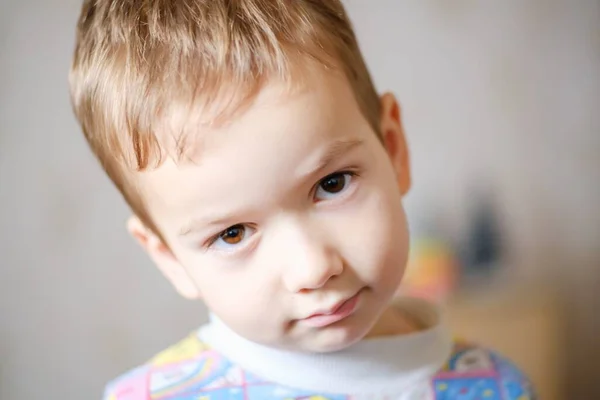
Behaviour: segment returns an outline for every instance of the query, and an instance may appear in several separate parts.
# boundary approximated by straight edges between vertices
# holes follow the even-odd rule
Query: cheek
[[[408,234],[405,216],[400,197],[392,190],[375,189],[370,191],[363,197],[346,217],[346,221],[340,232],[344,239],[348,261],[360,277],[370,282],[379,282],[394,285],[398,284],[402,276],[406,264],[408,253]]]
[[[266,282],[265,278],[256,269],[256,265],[248,265],[230,264],[221,260],[208,260],[212,257],[201,260],[196,257],[189,257],[186,261],[190,274],[201,294],[202,299],[210,310],[235,330],[242,333],[258,329],[274,316],[273,304],[279,304],[272,301],[273,293],[273,283]]]

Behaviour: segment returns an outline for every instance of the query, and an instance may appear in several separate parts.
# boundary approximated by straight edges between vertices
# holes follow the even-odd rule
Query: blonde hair
[[[85,0],[77,26],[76,43],[69,79],[73,109],[92,151],[135,213],[149,228],[159,234],[144,206],[143,200],[128,177],[131,171],[141,171],[159,165],[164,158],[167,120],[175,114],[191,115],[196,109],[213,109],[214,121],[225,119],[255,95],[267,80],[276,77],[288,81],[297,80],[300,67],[312,62],[344,73],[353,90],[361,111],[375,132],[379,131],[380,106],[378,96],[360,51],[350,22],[340,0]],[[184,124],[170,131],[180,155],[184,153]]]

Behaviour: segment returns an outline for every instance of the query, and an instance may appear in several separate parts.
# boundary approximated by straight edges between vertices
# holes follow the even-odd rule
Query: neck
[[[424,328],[423,324],[420,324],[417,318],[401,308],[391,306],[386,309],[370,331],[364,338],[367,339],[390,336],[404,335],[417,332]]]

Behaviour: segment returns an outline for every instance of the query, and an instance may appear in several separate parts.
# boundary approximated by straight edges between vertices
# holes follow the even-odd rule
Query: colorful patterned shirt
[[[287,387],[261,378],[243,369],[201,341],[195,332],[176,345],[160,353],[147,364],[132,371],[108,385],[105,400],[325,400],[360,400],[368,398],[343,394],[319,393]],[[457,341],[451,356],[443,368],[431,378],[426,390],[405,399],[421,400],[534,400],[534,396],[529,382],[515,366],[507,360],[488,350]],[[387,398],[367,397],[372,400],[383,400]]]

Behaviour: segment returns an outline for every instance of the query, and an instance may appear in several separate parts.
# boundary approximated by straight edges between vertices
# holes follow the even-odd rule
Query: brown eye
[[[238,244],[244,239],[245,233],[245,227],[242,225],[236,225],[228,228],[220,234],[220,238],[226,243],[232,245]]]
[[[335,174],[327,177],[322,180],[319,185],[321,189],[327,193],[331,194],[335,194],[341,192],[345,188],[346,184],[346,174]]]

